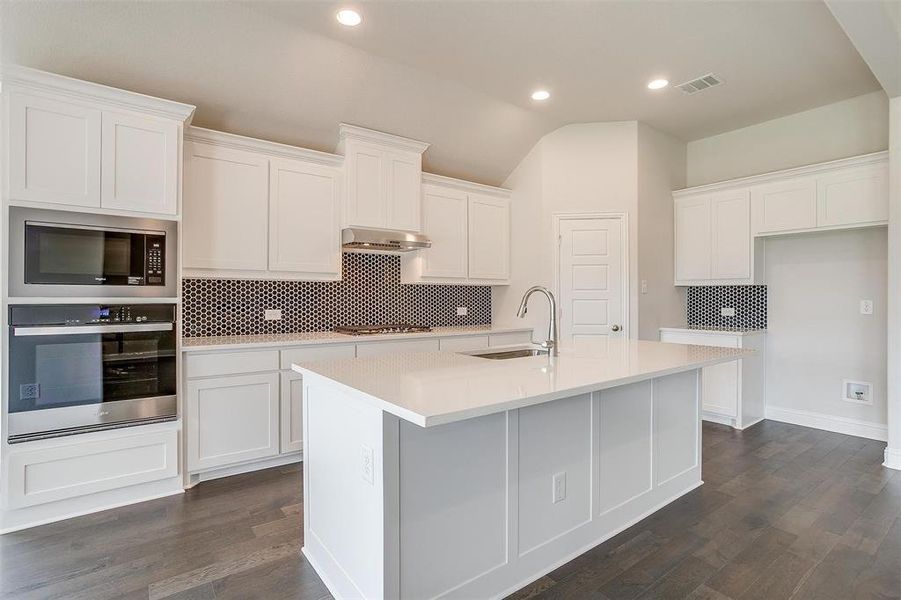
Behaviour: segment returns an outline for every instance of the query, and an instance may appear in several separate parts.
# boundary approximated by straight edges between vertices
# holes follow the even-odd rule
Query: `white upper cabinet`
[[[888,221],[888,163],[879,163],[846,169],[823,175],[817,179],[817,227],[829,227]]]
[[[510,244],[510,204],[508,199],[469,194],[469,220],[468,225],[469,241],[468,248],[469,278],[498,281],[509,280]]]
[[[711,278],[718,280],[750,280],[752,276],[752,241],[750,231],[750,203],[748,190],[741,189],[712,196],[710,200],[711,246]]]
[[[467,244],[468,236],[468,200],[466,192],[455,189],[432,185],[424,185],[422,206],[423,230],[431,240],[432,246],[428,249],[420,251],[423,265],[422,272],[423,277],[466,279],[468,272]]]
[[[95,108],[22,93],[12,92],[9,97],[9,197],[18,200],[89,207],[100,207],[100,179],[101,111]]]
[[[816,179],[812,177],[802,177],[756,186],[751,189],[752,201],[753,230],[755,235],[770,233],[814,228],[817,224],[817,188]]]
[[[183,222],[183,265],[185,269],[240,270],[266,271],[268,263],[268,186],[269,182],[268,159],[256,153],[197,142],[186,142],[185,147],[185,163]]]
[[[340,131],[339,153],[345,156],[346,187],[345,194],[345,224],[350,227],[361,227],[420,231],[421,171],[421,156],[429,144],[349,125],[341,124]]]
[[[146,116],[104,112],[102,117],[101,206],[105,208],[176,215],[178,200],[178,152],[180,129],[175,122]]]
[[[195,107],[21,67],[0,66],[7,103],[7,197],[12,205],[22,203],[97,209],[107,213],[136,213],[174,216],[178,215],[179,173],[179,146],[184,126],[192,117]]]
[[[710,196],[680,198],[675,201],[674,211],[675,231],[675,285],[684,285],[692,281],[701,281],[710,279],[711,267],[711,241]]]
[[[188,276],[206,276],[316,280],[335,280],[341,278],[340,211],[342,170],[340,157],[333,155],[197,128],[190,128],[185,146],[185,162],[183,216],[183,265]]]
[[[270,164],[269,201],[269,270],[280,271],[327,274],[340,277],[340,220],[339,215],[340,169],[288,159],[271,159]]]

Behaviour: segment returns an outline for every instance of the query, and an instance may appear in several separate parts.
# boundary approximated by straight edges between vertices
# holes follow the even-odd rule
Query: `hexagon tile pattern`
[[[400,323],[433,326],[481,325],[491,323],[491,288],[487,286],[459,285],[400,284],[400,256],[384,254],[345,253],[343,257],[343,279],[339,281],[318,282],[279,280],[223,279],[192,278],[183,280],[183,333],[185,337],[195,337],[327,331],[338,325],[370,325]],[[282,320],[267,321],[263,319],[265,309],[282,309]],[[468,314],[464,317],[455,316],[457,306],[467,306]]]
[[[692,286],[687,289],[687,323],[688,327],[727,329],[765,329],[767,325],[767,285],[734,285],[732,286]],[[736,313],[734,317],[721,316],[720,309],[724,307],[734,307]]]

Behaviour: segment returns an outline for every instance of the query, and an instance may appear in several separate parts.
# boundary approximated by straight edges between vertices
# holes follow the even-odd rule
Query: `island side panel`
[[[687,372],[442,426],[423,428],[401,420],[399,428],[399,521],[401,598],[502,597],[602,542],[700,485],[700,422],[699,369]],[[564,475],[562,500],[554,485]]]
[[[392,577],[385,578],[386,542],[390,547],[393,540],[385,538],[384,515],[397,507],[385,504],[384,433],[385,422],[382,411],[315,377],[304,376],[304,553],[335,598],[383,598]],[[388,469],[389,485],[396,485],[396,478]],[[396,451],[389,450],[389,459],[396,465]],[[396,494],[389,494],[389,499],[396,499]]]

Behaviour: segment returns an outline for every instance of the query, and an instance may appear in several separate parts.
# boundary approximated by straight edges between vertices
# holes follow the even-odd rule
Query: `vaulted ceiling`
[[[431,142],[424,161],[426,170],[493,184],[501,182],[542,135],[562,125],[577,122],[638,120],[688,141],[873,91],[879,85],[822,2],[667,2],[515,1],[370,2],[357,5],[365,20],[352,30],[337,24],[333,13],[345,5],[334,2],[23,2],[5,0],[0,15],[2,60],[197,105],[196,125],[333,152],[340,121]],[[690,97],[673,88],[651,93],[645,85],[653,77],[664,77],[676,84],[712,71],[727,83]],[[542,105],[531,101],[528,94],[539,87],[550,90],[553,97]]]

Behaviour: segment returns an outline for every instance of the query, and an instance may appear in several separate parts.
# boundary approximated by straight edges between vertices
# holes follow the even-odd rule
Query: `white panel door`
[[[817,178],[817,225],[822,227],[884,221],[888,221],[888,165],[886,163],[848,169],[824,175]]]
[[[177,214],[178,174],[178,126],[175,122],[143,116],[104,112],[102,118],[102,153],[101,206],[105,208],[166,214]]]
[[[711,259],[711,279],[751,279],[752,243],[750,221],[750,203],[748,190],[736,190],[715,196],[710,200],[711,214],[711,244],[712,248]]]
[[[470,194],[468,209],[468,270],[470,279],[499,280],[503,281],[509,279],[510,245],[510,208],[508,199]]]
[[[268,187],[269,183],[268,158],[259,154],[188,141],[185,145],[185,168],[183,214],[183,263],[185,268],[266,271],[268,262]]]
[[[421,158],[420,154],[388,153],[386,157],[387,205],[387,228],[420,232],[421,176]]]
[[[349,226],[385,228],[387,222],[386,205],[387,189],[385,161],[386,153],[381,148],[355,143],[348,148],[345,165],[347,182],[346,199],[346,219]]]
[[[12,199],[90,207],[100,207],[101,147],[101,114],[99,110],[40,97],[11,92],[9,99],[9,192]]]
[[[273,456],[279,453],[279,424],[280,418],[279,373],[258,374],[189,380],[187,384],[187,461],[189,471],[195,472]]]
[[[339,171],[326,166],[285,159],[270,159],[269,199],[269,270],[323,274],[340,277],[341,265],[339,201]]]
[[[423,231],[430,239],[432,243],[431,247],[421,251],[423,266],[422,275],[425,277],[466,279],[468,270],[467,249],[468,227],[467,219],[468,199],[465,192],[439,186],[426,185],[424,189],[422,202],[423,206]]]
[[[280,374],[281,380],[280,393],[281,397],[280,404],[280,450],[282,454],[303,451],[303,416],[302,412],[303,394],[303,384],[302,375],[294,371],[285,371]]]
[[[817,187],[815,178],[797,178],[786,181],[758,186],[751,188],[752,220],[754,234],[815,228],[817,224]]]
[[[622,301],[623,271],[623,221],[619,218],[582,218],[576,219],[561,219],[559,227],[559,264],[560,334],[563,341],[590,341],[605,345],[610,336],[618,337],[624,335],[624,307]]]
[[[681,198],[675,201],[674,209],[675,233],[675,281],[678,286],[680,283],[711,279],[711,243],[710,196],[700,197]]]

